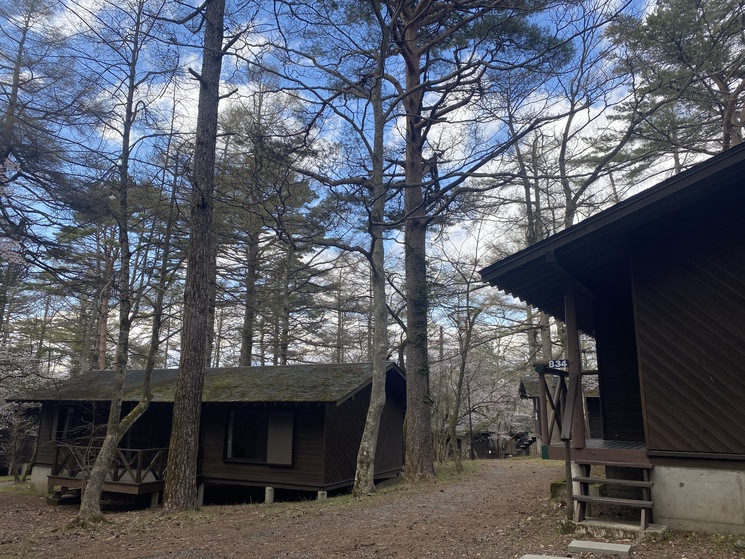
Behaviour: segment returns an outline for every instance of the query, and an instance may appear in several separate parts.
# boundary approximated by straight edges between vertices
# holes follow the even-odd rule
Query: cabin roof
[[[202,399],[204,403],[236,402],[249,403],[340,403],[353,396],[372,382],[372,365],[368,363],[316,364],[279,366],[212,368],[205,371]],[[108,401],[111,397],[114,377],[112,371],[95,371],[54,383],[41,389],[17,395],[10,399],[17,401]],[[178,369],[157,369],[152,372],[151,385],[154,402],[173,402],[178,373]],[[130,369],[127,373],[123,401],[140,401],[144,371]],[[403,380],[403,372],[392,362],[388,367],[388,379],[393,375]]]
[[[605,295],[612,296],[617,290],[628,286],[630,254],[633,246],[652,236],[666,235],[674,243],[675,232],[716,222],[716,216],[723,206],[741,205],[743,194],[742,182],[745,171],[745,143],[728,150],[629,198],[550,237],[493,264],[479,271],[483,280],[530,305],[564,321],[564,294],[568,277],[580,283],[575,297],[579,328],[591,334],[594,330],[594,300]]]

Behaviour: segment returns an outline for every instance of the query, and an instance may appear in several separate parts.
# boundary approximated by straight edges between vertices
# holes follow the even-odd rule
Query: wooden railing
[[[566,371],[549,367],[540,363],[534,366],[539,378],[539,394],[538,409],[540,422],[538,431],[543,445],[551,445],[555,433],[559,433],[559,438],[565,441],[572,439],[572,428],[575,421],[574,413],[576,408],[573,404],[577,398],[582,398],[582,389],[579,383],[569,383],[569,375]],[[581,375],[597,375],[597,371],[584,371]],[[583,416],[582,423],[587,420]]]
[[[539,399],[538,403],[539,419],[539,434],[543,445],[550,445],[555,431],[560,433],[562,429],[562,411],[566,408],[567,394],[567,374],[563,371],[538,365],[536,367],[539,379]]]
[[[108,479],[115,482],[140,484],[149,481],[163,481],[167,459],[168,448],[132,449],[118,448],[113,459],[108,471]],[[100,451],[99,447],[57,445],[51,475],[56,476],[77,477],[83,472],[89,472]]]

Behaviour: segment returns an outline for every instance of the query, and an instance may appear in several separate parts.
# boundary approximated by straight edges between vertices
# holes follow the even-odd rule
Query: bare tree
[[[105,81],[111,88],[112,110],[119,120],[118,126],[111,122],[103,123],[119,134],[120,141],[111,193],[114,200],[111,210],[116,227],[119,259],[118,280],[118,329],[113,367],[113,385],[105,436],[100,450],[84,484],[80,508],[74,523],[85,525],[101,521],[100,497],[108,470],[119,443],[128,429],[146,410],[152,397],[149,382],[149,374],[153,367],[160,338],[160,316],[162,312],[162,298],[152,321],[150,368],[146,372],[141,399],[132,411],[122,418],[122,401],[127,367],[134,306],[131,234],[130,197],[131,193],[134,135],[139,118],[144,118],[148,106],[157,100],[158,95],[175,71],[174,57],[163,57],[163,51],[147,70],[143,70],[144,58],[157,37],[159,23],[156,12],[164,9],[165,3],[152,4],[144,0],[136,0],[128,6],[110,5],[101,11],[91,12],[87,6],[79,5],[79,12],[93,36],[103,39],[102,29],[106,30],[105,39],[94,44],[104,50],[91,53],[79,51],[89,67],[101,69],[95,74],[106,77]],[[168,259],[166,254],[162,262],[159,298],[166,288]]]

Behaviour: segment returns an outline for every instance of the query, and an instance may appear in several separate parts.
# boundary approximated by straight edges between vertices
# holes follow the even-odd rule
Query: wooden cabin
[[[542,414],[539,429],[547,457],[565,459],[573,482],[569,487],[577,521],[585,520],[588,504],[604,498],[590,496],[587,490],[604,466],[606,486],[634,487],[640,494],[625,503],[641,511],[641,528],[651,520],[674,528],[745,533],[745,217],[745,144],[741,144],[480,271],[485,281],[564,322],[567,330],[567,367],[546,363],[537,364]],[[601,422],[599,438],[589,436],[582,401],[579,331],[595,337],[598,374]],[[551,429],[560,432],[559,443],[552,443]]]
[[[321,492],[352,486],[354,479],[357,453],[369,405],[372,381],[372,367],[369,363],[208,369],[205,374],[201,420],[198,471],[200,486],[221,485],[255,486]],[[113,376],[110,371],[99,371],[78,376],[41,391],[20,396],[15,400],[40,402],[42,406],[37,457],[31,480],[41,488],[80,488],[84,464],[90,464],[95,457],[107,419]],[[173,401],[178,371],[174,369],[154,371],[152,377],[153,400],[146,412],[124,437],[103,490],[117,493],[157,495],[163,488],[164,470],[167,465]],[[387,370],[385,407],[382,415],[376,456],[375,473],[378,480],[394,477],[401,473],[403,458],[403,423],[405,408],[405,379],[399,368],[391,364]],[[124,397],[125,413],[140,399],[143,371],[128,371]]]

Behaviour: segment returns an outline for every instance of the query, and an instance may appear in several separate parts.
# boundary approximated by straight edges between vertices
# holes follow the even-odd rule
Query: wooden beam
[[[541,444],[546,446],[551,444],[549,435],[548,420],[547,391],[545,377],[543,373],[539,373],[539,411],[538,409],[540,434],[541,440]]]
[[[565,321],[567,336],[567,352],[569,379],[569,393],[574,399],[567,399],[567,408],[573,406],[571,434],[572,447],[578,449],[584,448],[586,439],[584,413],[581,382],[581,364],[579,336],[575,300],[576,281],[568,279],[565,294]]]

